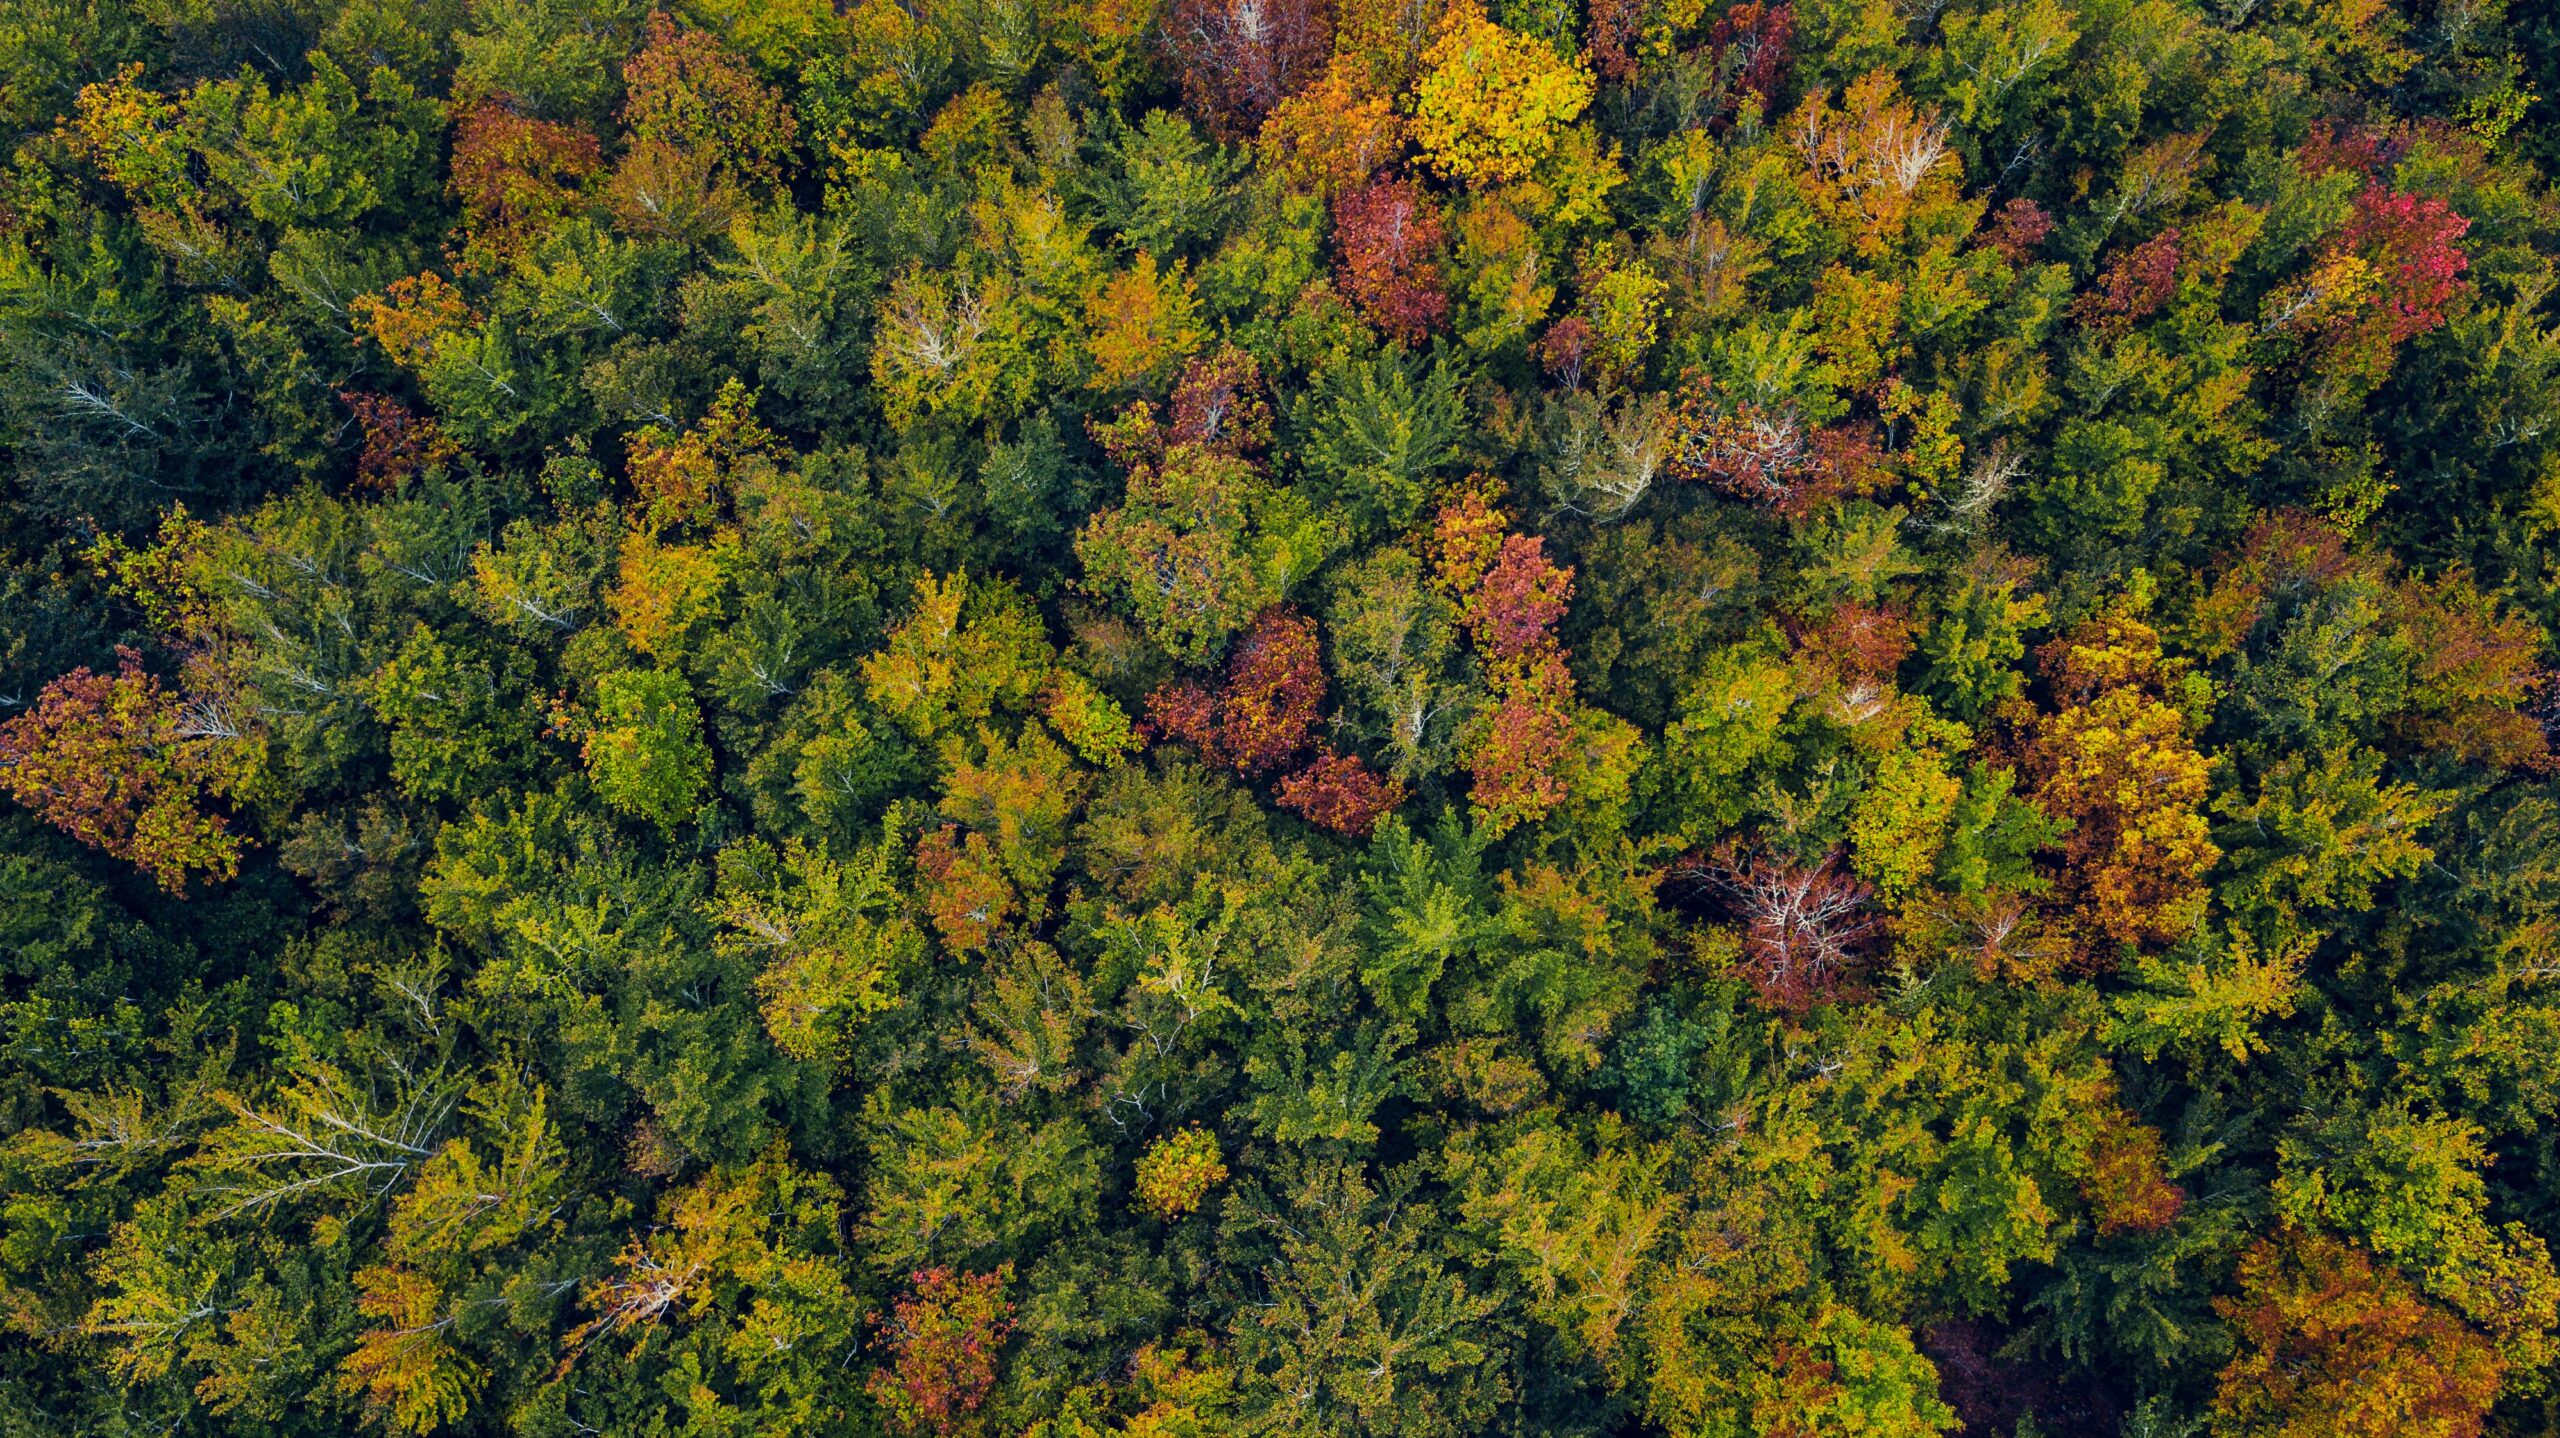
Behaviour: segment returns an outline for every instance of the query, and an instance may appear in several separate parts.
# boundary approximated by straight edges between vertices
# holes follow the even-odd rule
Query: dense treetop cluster
[[[14,0],[0,16],[0,1433],[36,1435],[880,1435],[884,1438],[1929,1438],[2521,1438],[2560,1426],[2560,575],[2560,9],[2503,0],[679,0]]]

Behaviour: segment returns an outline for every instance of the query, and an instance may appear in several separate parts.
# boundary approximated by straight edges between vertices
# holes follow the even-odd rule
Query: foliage
[[[236,739],[216,700],[185,707],[141,666],[140,656],[130,649],[119,651],[119,673],[109,677],[80,667],[48,684],[32,705],[0,725],[0,760],[11,797],[81,842],[133,863],[173,890],[183,890],[193,870],[220,881],[236,874],[244,842],[222,817],[203,808],[206,794],[238,772],[239,762],[225,753]]]
[[[599,796],[613,809],[671,828],[687,816],[708,779],[712,756],[701,738],[699,712],[682,676],[659,670],[629,670],[607,675],[599,684],[595,717],[583,736],[582,751]]]
[[[1414,95],[1414,135],[1434,169],[1447,178],[1479,184],[1501,184],[1525,178],[1557,148],[1557,129],[1576,120],[1592,101],[1592,77],[1543,43],[1489,20],[1480,6],[1463,3],[1450,8],[1422,62],[1427,69]]]
[[[11,1434],[1594,1438],[2540,1434],[2560,1425],[2560,760],[2560,186],[2560,23],[2516,0],[693,0],[22,2],[0,11],[0,1430]]]
[[[1159,1218],[1174,1219],[1198,1209],[1207,1192],[1229,1176],[1214,1136],[1201,1129],[1192,1128],[1162,1137],[1151,1144],[1139,1161],[1136,1182],[1140,1204]]]
[[[869,1387],[891,1419],[901,1430],[949,1435],[973,1430],[972,1419],[995,1382],[996,1355],[1012,1328],[1012,1305],[1000,1295],[1012,1278],[1010,1264],[990,1273],[974,1276],[936,1267],[912,1275],[913,1296],[897,1300],[886,1323],[891,1365],[874,1371]]]
[[[2240,1261],[2240,1295],[2223,1303],[2244,1347],[2220,1377],[2213,1413],[2217,1430],[2238,1432],[2454,1434],[2476,1432],[2499,1383],[2500,1364],[2486,1342],[2416,1293],[2406,1280],[2354,1248],[2332,1240],[2290,1232],[2258,1241]]]

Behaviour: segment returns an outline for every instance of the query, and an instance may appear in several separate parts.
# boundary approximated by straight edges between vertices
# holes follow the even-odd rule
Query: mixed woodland
[[[0,1434],[1452,1438],[2524,1438],[2560,1423],[2560,17],[2536,0],[666,0],[0,0]]]

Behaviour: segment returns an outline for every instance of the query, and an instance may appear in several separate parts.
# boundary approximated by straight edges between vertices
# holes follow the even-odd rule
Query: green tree
[[[690,816],[709,778],[712,755],[702,736],[700,714],[682,676],[663,670],[627,670],[608,675],[599,682],[595,710],[583,736],[582,753],[598,793],[612,808],[669,830]]]

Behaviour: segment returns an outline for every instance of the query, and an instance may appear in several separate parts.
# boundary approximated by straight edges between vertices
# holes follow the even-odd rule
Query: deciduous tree
[[[138,653],[125,649],[113,676],[78,668],[49,683],[31,706],[0,724],[0,780],[18,802],[84,843],[137,865],[173,892],[182,892],[195,874],[222,881],[235,875],[246,841],[206,802],[249,775],[250,744],[218,702],[191,703],[168,691],[143,667]]]

